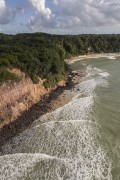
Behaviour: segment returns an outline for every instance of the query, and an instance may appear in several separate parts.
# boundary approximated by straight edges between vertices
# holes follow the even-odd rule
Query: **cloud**
[[[63,31],[63,30],[68,29],[72,32],[72,30],[83,28],[103,27],[118,25],[120,24],[120,1],[118,0],[53,0],[49,1],[54,4],[51,5],[55,8],[50,9],[50,7],[45,7],[48,6],[48,0],[28,0],[29,4],[30,2],[35,12],[34,14],[29,20],[28,26],[30,29],[41,30],[42,28],[47,30],[48,29],[56,29],[56,31],[59,29]]]
[[[0,25],[10,24],[15,18],[18,12],[21,16],[25,17],[25,21],[21,18],[23,22],[25,29],[26,27],[33,31],[42,31],[56,33],[78,33],[83,32],[84,29],[88,29],[89,33],[90,32],[94,30],[97,29],[97,31],[102,32],[98,29],[102,28],[105,29],[105,27],[108,31],[108,27],[112,29],[115,27],[115,29],[119,28],[120,22],[120,1],[118,0],[25,0],[17,0],[15,4],[14,7],[8,7],[5,2],[7,2],[7,0],[0,0]],[[30,13],[31,14],[27,22],[25,24],[26,18]],[[20,15],[18,20],[19,21],[20,19]]]
[[[0,0],[0,24],[4,25],[9,23],[10,22],[14,19],[16,14],[16,10],[11,8],[7,7],[5,3],[5,0]]]
[[[49,27],[49,28],[54,26],[55,22],[55,16],[56,15],[52,14],[51,9],[45,6],[45,0],[28,0],[31,4],[35,10],[35,14],[32,16],[31,17],[28,24],[27,24],[30,29],[36,29],[38,26],[38,28],[43,27]]]
[[[18,7],[12,8],[6,6],[5,0],[0,0],[0,24],[3,25],[8,24],[14,20],[15,18],[17,13],[24,14],[24,9],[22,7]]]
[[[51,10],[50,9],[45,7],[45,0],[28,0],[35,8],[36,9],[38,13],[40,13],[44,15],[45,15],[48,19],[51,13]]]
[[[83,27],[102,26],[119,23],[120,21],[120,2],[115,0],[74,0],[54,0],[54,2],[61,10],[61,15],[63,20],[64,21],[60,23],[64,25],[66,24],[66,27],[75,26]]]

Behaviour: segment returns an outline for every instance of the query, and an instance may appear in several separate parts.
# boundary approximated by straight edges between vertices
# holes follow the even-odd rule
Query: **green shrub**
[[[9,80],[18,82],[20,79],[21,78],[17,77],[14,73],[12,73],[5,69],[1,69],[3,70],[0,70],[0,83],[4,83],[2,82],[7,81]]]
[[[10,63],[8,59],[6,58],[0,58],[0,67],[9,67],[10,65]]]
[[[120,35],[110,34],[112,35],[91,35],[93,34],[87,35],[51,35],[43,33],[37,33],[29,34],[24,34],[10,35],[0,34],[0,69],[6,68],[11,68],[11,67],[20,69],[22,71],[31,78],[34,83],[39,83],[39,77],[46,79],[45,86],[48,87],[54,86],[54,84],[63,78],[65,78],[70,68],[64,63],[64,59],[72,57],[72,56],[81,55],[94,52],[94,53],[105,52],[103,53],[114,52],[120,52]],[[17,79],[9,74],[1,72],[0,77],[1,75],[0,82],[10,79]]]
[[[33,74],[31,76],[31,80],[32,80],[34,84],[38,84],[39,82],[39,80],[37,76]]]

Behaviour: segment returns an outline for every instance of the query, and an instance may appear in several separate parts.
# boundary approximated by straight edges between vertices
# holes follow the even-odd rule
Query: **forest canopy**
[[[66,78],[67,73],[69,68],[63,60],[72,56],[78,55],[82,55],[90,53],[109,53],[120,52],[120,35],[114,35],[116,34],[108,35],[53,35],[42,33],[35,33],[31,34],[27,34],[23,34],[11,35],[0,34],[0,82],[2,82],[6,79],[16,79],[15,77],[6,72],[6,68],[17,68],[26,73],[26,75],[30,77],[34,83],[38,83],[38,77],[46,79],[45,86],[46,87],[52,86],[62,79]],[[10,76],[11,77],[7,77],[7,75]],[[5,73],[5,78],[4,76]]]

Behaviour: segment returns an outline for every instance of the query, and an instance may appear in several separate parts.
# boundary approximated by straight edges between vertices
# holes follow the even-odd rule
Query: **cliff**
[[[6,124],[8,124],[18,118],[24,111],[28,110],[31,106],[39,101],[45,95],[50,92],[58,86],[55,86],[52,88],[45,89],[44,85],[43,84],[43,79],[42,81],[39,77],[39,81],[38,84],[34,84],[30,77],[26,77],[25,73],[24,73],[17,69],[13,69],[11,70],[7,70],[13,73],[22,80],[18,81],[20,82],[15,82],[11,81],[5,82],[0,86],[0,127],[1,127]],[[65,81],[61,81],[57,84],[60,85],[64,85]]]

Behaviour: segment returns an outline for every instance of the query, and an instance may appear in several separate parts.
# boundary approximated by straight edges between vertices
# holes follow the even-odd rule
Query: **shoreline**
[[[68,103],[69,103],[72,98],[72,93],[70,93],[70,90],[75,87],[74,86],[80,82],[81,78],[85,76],[85,72],[86,71],[82,70],[77,73],[73,72],[72,73],[68,75],[68,80],[67,78],[65,86],[59,86],[55,89],[53,90],[49,93],[43,96],[43,97],[38,103],[34,104],[31,108],[24,112],[23,113],[22,115],[15,120],[8,124],[6,124],[1,128],[0,129],[0,146],[1,146],[7,141],[18,134],[32,124],[32,123],[43,115],[47,113],[49,113],[63,106]],[[79,61],[85,59],[95,58],[106,57],[116,57],[120,56],[120,53],[106,53],[104,54],[96,54],[82,55],[70,58],[65,60],[66,63],[71,64],[77,61]]]
[[[84,55],[80,55],[73,57],[72,57],[69,59],[65,59],[65,62],[69,64],[73,64],[74,62],[86,59],[96,58],[107,57],[111,57],[111,60],[113,58],[114,60],[114,57],[119,57],[120,55],[120,53],[100,53],[98,54],[92,54]]]
[[[69,103],[72,98],[72,93],[69,91],[79,82],[80,78],[81,78],[85,76],[85,73],[83,72],[79,72],[77,73],[72,73],[68,75],[68,78],[65,86],[59,86],[54,90],[48,94],[44,96],[43,97],[39,102],[33,105],[30,109],[26,111],[18,118],[14,121],[9,124],[5,124],[0,130],[0,146],[2,147],[4,144],[6,142],[24,130],[32,124],[32,123],[43,115],[47,113],[49,113],[63,106],[68,103]]]

